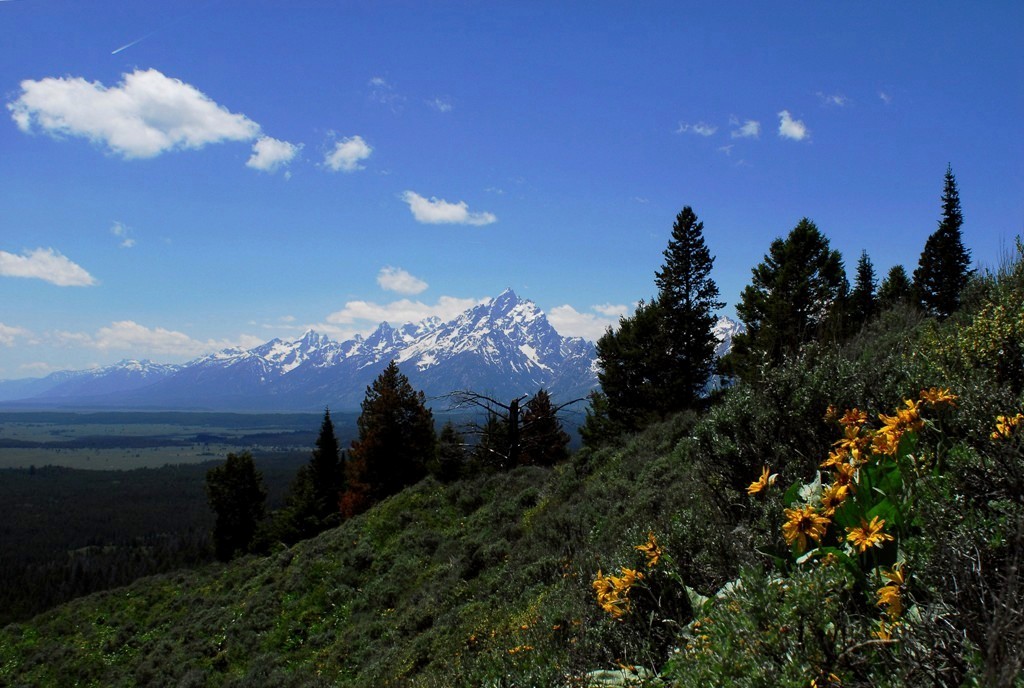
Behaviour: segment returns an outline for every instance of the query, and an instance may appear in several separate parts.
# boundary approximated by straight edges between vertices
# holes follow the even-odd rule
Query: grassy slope
[[[652,527],[672,538],[693,540],[693,528],[678,519],[688,501],[700,500],[700,481],[689,477],[686,462],[670,458],[682,428],[666,424],[654,428],[622,447],[586,454],[554,471],[530,468],[443,485],[429,479],[334,530],[270,556],[141,580],[126,588],[81,599],[0,632],[0,683],[19,685],[118,685],[479,685],[511,673],[536,684],[556,684],[566,672],[611,664],[617,649],[605,647],[610,623],[594,605],[589,585],[603,552],[628,552]],[[708,542],[701,548],[688,541],[688,551],[707,551],[706,561],[720,562],[722,543]],[[712,584],[716,566],[703,567],[696,557],[693,576]]]

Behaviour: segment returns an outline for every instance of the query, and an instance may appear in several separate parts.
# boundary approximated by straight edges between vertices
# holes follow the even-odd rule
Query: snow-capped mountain
[[[23,380],[0,381],[0,401],[36,398],[45,398],[55,402],[129,391],[148,386],[166,378],[181,370],[182,366],[156,363],[146,360],[124,360],[108,366],[76,371],[58,371],[43,378]]]
[[[39,405],[85,405],[98,407],[274,411],[317,411],[327,406],[339,411],[357,410],[367,387],[393,359],[414,386],[443,408],[445,395],[458,390],[471,390],[508,400],[544,388],[559,401],[582,397],[597,385],[595,345],[581,338],[560,336],[536,305],[507,290],[495,298],[478,304],[446,323],[436,318],[394,327],[385,321],[370,335],[340,342],[311,330],[295,341],[274,339],[252,349],[227,349],[206,355],[180,366],[155,364],[148,361],[126,361],[100,369],[56,373],[40,380],[0,382],[0,400]],[[722,317],[715,326],[719,356],[728,351],[732,335],[742,328],[735,322]]]
[[[393,359],[415,387],[434,399],[465,388],[509,399],[545,388],[557,398],[566,399],[583,396],[597,384],[592,368],[595,347],[584,339],[560,337],[537,306],[506,289],[500,296],[480,304],[448,322],[435,318],[395,327],[383,322],[372,334],[339,343],[311,330],[295,341],[272,340],[252,349],[227,349],[204,356],[180,366],[160,366],[147,362],[124,362],[101,369],[56,374],[30,384],[0,383],[0,399],[39,404],[79,404],[103,407],[240,410],[318,410],[328,405],[335,410],[357,410],[367,387]]]
[[[713,328],[714,337],[720,342],[716,348],[716,356],[720,358],[728,354],[732,347],[732,340],[734,335],[745,332],[743,325],[725,316],[720,316]]]

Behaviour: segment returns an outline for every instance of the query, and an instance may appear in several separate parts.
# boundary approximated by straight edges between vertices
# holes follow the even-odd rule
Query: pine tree
[[[829,241],[809,219],[803,218],[786,238],[773,241],[763,261],[752,270],[753,282],[743,290],[737,312],[746,329],[745,333],[735,336],[729,364],[734,372],[745,378],[755,376],[759,365],[778,363],[788,354],[825,332],[835,307],[842,304],[849,289],[840,253],[830,248]]]
[[[873,265],[866,251],[863,251],[858,261],[854,286],[848,301],[849,315],[852,320],[851,330],[858,329],[873,317],[877,310],[877,299],[876,295],[877,283]]]
[[[546,390],[541,389],[527,402],[524,408],[521,436],[521,448],[519,464],[526,465],[551,466],[567,458],[570,438],[564,431],[555,409],[552,405],[550,396]]]
[[[225,561],[231,559],[235,554],[247,552],[254,538],[258,524],[265,514],[266,489],[260,472],[256,470],[252,456],[248,451],[239,454],[229,453],[224,464],[211,468],[206,474],[206,489],[209,503],[216,516],[213,536],[217,558]]]
[[[704,241],[703,224],[687,205],[676,217],[668,247],[663,253],[665,262],[654,276],[659,295],[649,303],[641,302],[632,316],[620,318],[618,330],[607,331],[596,344],[603,398],[591,400],[601,402],[608,415],[593,415],[585,432],[594,437],[608,429],[598,431],[598,425],[634,430],[652,420],[680,410],[697,406],[716,365],[715,310],[722,307],[717,286],[710,276],[714,261]]]
[[[607,395],[599,389],[594,389],[588,396],[589,405],[585,411],[585,419],[583,425],[579,429],[583,445],[594,449],[622,433],[625,428],[621,427],[610,418],[610,405]]]
[[[969,269],[970,253],[963,245],[961,231],[963,221],[958,190],[951,167],[947,166],[942,201],[942,218],[936,231],[928,237],[913,278],[915,295],[923,310],[928,314],[943,318],[947,317],[959,308],[961,294],[973,271]]]
[[[442,428],[438,438],[434,461],[430,464],[430,472],[439,480],[446,483],[456,480],[462,476],[465,469],[467,459],[465,445],[465,439],[459,432],[452,422],[448,420]]]
[[[424,394],[413,389],[407,377],[401,373],[393,360],[366,391],[357,423],[359,438],[352,443],[352,460],[348,463],[353,473],[351,482],[364,484],[370,501],[378,501],[425,477],[427,463],[434,455],[436,438],[431,411],[426,406]]]
[[[880,309],[888,309],[900,303],[908,303],[911,299],[913,291],[912,285],[903,266],[898,264],[891,268],[878,290],[878,304]]]
[[[719,298],[719,289],[710,276],[714,261],[704,241],[703,226],[690,206],[685,206],[676,218],[668,246],[663,253],[665,262],[654,278],[659,291],[657,297],[667,336],[666,368],[663,372],[663,382],[667,393],[664,398],[665,406],[659,410],[664,413],[693,407],[697,405],[715,368],[717,341],[713,333],[717,311],[725,305]]]
[[[311,537],[336,524],[340,518],[339,500],[344,488],[344,478],[339,446],[330,414],[327,408],[309,463],[300,467],[289,487],[284,509],[276,513],[275,537],[288,544]]]
[[[479,467],[487,467],[493,469],[503,470],[515,466],[512,462],[518,458],[518,446],[512,447],[509,417],[500,415],[497,410],[492,408],[487,411],[486,418],[483,424],[477,431],[478,439],[473,451],[474,463]]]
[[[632,316],[620,318],[617,330],[608,330],[596,343],[596,352],[599,364],[598,376],[607,405],[608,419],[613,426],[628,431],[633,431],[656,419],[669,404],[665,378],[669,365],[669,335],[664,325],[664,318],[660,305],[656,302],[646,303],[641,300]]]
[[[318,519],[323,520],[338,512],[339,495],[343,490],[344,477],[342,471],[340,449],[329,410],[326,408],[322,424],[310,462],[310,476],[312,481],[315,499],[315,514]]]

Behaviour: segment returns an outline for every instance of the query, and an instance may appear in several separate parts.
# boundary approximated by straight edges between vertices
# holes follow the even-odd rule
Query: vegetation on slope
[[[171,686],[551,686],[616,685],[834,687],[1024,685],[1024,426],[1021,346],[1024,341],[1024,246],[1021,255],[994,274],[976,275],[960,295],[960,310],[935,320],[901,300],[848,339],[839,300],[819,322],[836,326],[763,366],[752,356],[742,366],[750,375],[704,410],[689,410],[589,447],[551,468],[484,469],[446,485],[430,476],[310,540],[226,565],[159,577],[74,602],[0,632],[0,681],[20,685]]]

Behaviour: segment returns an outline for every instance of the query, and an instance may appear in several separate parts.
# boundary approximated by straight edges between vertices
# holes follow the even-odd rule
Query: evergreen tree
[[[848,302],[853,331],[859,328],[873,317],[877,310],[877,298],[876,294],[877,284],[873,265],[866,251],[862,252],[857,264],[855,283]]]
[[[585,419],[583,425],[579,429],[582,440],[584,446],[594,448],[617,436],[625,430],[610,418],[610,405],[607,395],[599,389],[594,389],[588,396],[589,405],[585,412]]]
[[[262,474],[256,470],[251,453],[244,452],[239,454],[228,453],[225,463],[208,470],[206,478],[206,489],[209,503],[216,516],[213,536],[217,558],[227,562],[237,553],[247,552],[253,540],[259,521],[264,517],[265,511],[266,490],[263,483]]]
[[[903,266],[898,264],[890,269],[878,290],[878,304],[880,309],[888,309],[899,303],[910,302],[913,291],[913,287]]]
[[[430,472],[439,480],[446,483],[456,480],[463,475],[467,459],[465,447],[465,439],[459,432],[452,422],[448,420],[443,427],[438,437],[435,458],[430,467]]]
[[[512,461],[517,459],[518,446],[513,447],[511,439],[511,426],[508,415],[500,415],[496,409],[492,408],[487,411],[486,418],[482,426],[477,430],[478,440],[473,452],[474,463],[478,466],[501,470],[514,466]]]
[[[571,438],[564,431],[555,409],[552,405],[550,396],[546,390],[540,389],[526,404],[524,408],[521,436],[521,450],[519,460],[521,465],[551,466],[568,457],[568,444]]]
[[[752,377],[761,363],[773,364],[824,332],[836,306],[842,304],[849,289],[840,253],[830,248],[829,241],[809,219],[803,218],[786,238],[773,241],[763,261],[753,269],[753,282],[743,290],[737,312],[746,329],[745,333],[735,336],[729,362],[733,371],[743,377]]]
[[[598,376],[605,399],[608,419],[612,426],[623,430],[634,431],[660,416],[662,409],[668,407],[665,377],[669,364],[669,334],[663,325],[664,319],[660,305],[656,301],[648,303],[641,301],[632,316],[620,318],[617,330],[608,329],[595,345],[599,366]]]
[[[275,514],[274,538],[289,544],[311,537],[340,521],[339,499],[345,488],[339,446],[330,414],[327,408],[310,461],[299,469],[289,487],[284,508]]]
[[[424,393],[413,389],[407,377],[400,372],[393,360],[366,391],[357,423],[359,438],[352,443],[352,459],[349,463],[354,481],[365,485],[370,501],[380,500],[423,478],[426,472],[426,464],[434,455],[436,440],[432,414],[426,407]]]
[[[955,177],[949,165],[946,170],[942,204],[942,218],[936,231],[928,237],[917,268],[914,272],[914,289],[917,300],[926,313],[941,318],[946,318],[959,308],[961,293],[973,271],[969,269],[970,253],[963,245],[961,231],[963,220]]]
[[[704,241],[703,226],[690,206],[685,206],[676,218],[668,246],[663,253],[665,261],[655,277],[664,330],[667,335],[666,368],[662,371],[664,391],[662,414],[696,406],[716,365],[715,351],[718,343],[713,333],[716,317],[715,312],[725,305],[719,298],[719,289],[710,276],[714,261]]]
[[[330,415],[329,409],[326,408],[322,424],[310,462],[310,476],[312,480],[315,499],[315,514],[318,519],[324,520],[338,512],[339,495],[343,490],[344,484],[339,444]]]
[[[710,276],[714,261],[704,241],[703,224],[687,205],[676,217],[668,247],[663,253],[665,262],[654,276],[659,295],[649,303],[641,302],[632,316],[620,318],[618,330],[608,330],[597,343],[599,378],[606,401],[607,419],[611,426],[633,431],[655,418],[698,405],[716,365],[715,351],[717,344],[713,329],[716,319],[714,311],[724,305],[718,298],[720,290]],[[593,435],[604,421],[601,416],[592,415],[593,421],[585,432]]]

